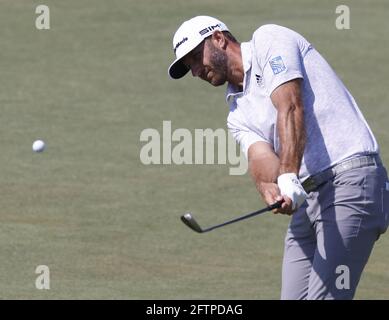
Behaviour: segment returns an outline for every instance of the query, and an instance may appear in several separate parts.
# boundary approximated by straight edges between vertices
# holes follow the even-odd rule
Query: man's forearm
[[[280,150],[279,154],[280,162],[280,167],[279,174],[281,175],[285,173],[294,173],[298,176],[305,147],[306,135],[305,130],[303,98],[302,100],[301,89],[302,79],[295,79],[285,83],[274,90],[271,96],[272,101],[277,111],[277,129],[280,141]]]
[[[248,152],[248,156],[249,168],[250,174],[254,181],[257,190],[261,195],[269,204],[275,202],[271,200],[271,193],[275,194],[278,193],[278,188],[276,191],[276,186],[277,178],[279,175],[279,158],[274,152],[272,148],[269,144],[262,142],[257,142],[249,148]]]
[[[294,172],[298,176],[304,151],[306,138],[304,122],[304,113],[302,103],[298,103],[291,102],[287,105],[279,107],[277,123],[278,130],[281,148],[280,153],[280,165],[279,174]]]

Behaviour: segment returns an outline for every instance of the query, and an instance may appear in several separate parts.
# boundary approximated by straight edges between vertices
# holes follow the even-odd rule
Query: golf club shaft
[[[278,208],[280,208],[282,204],[282,200],[281,202],[277,202],[267,207],[251,213],[245,215],[228,221],[221,224],[220,224],[203,229],[203,232],[207,232],[212,230],[218,228],[246,219],[272,210]]]

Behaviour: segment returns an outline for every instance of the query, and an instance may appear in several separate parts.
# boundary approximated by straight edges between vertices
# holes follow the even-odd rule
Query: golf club
[[[181,220],[190,228],[195,231],[199,233],[203,233],[208,232],[217,228],[223,227],[223,226],[249,218],[274,209],[279,208],[281,207],[282,201],[279,201],[267,207],[262,209],[242,216],[225,222],[220,224],[216,225],[203,229],[200,226],[196,221],[191,213],[187,213],[181,216]]]

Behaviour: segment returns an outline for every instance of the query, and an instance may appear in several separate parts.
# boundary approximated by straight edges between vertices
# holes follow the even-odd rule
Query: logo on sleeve
[[[269,63],[275,75],[280,73],[286,70],[286,67],[283,61],[281,56],[277,56],[269,61]]]

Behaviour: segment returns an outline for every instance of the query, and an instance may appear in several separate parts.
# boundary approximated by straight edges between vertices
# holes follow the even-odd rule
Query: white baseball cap
[[[217,30],[222,31],[229,31],[225,24],[217,19],[209,16],[197,16],[184,22],[177,30],[173,38],[173,48],[176,58],[170,66],[168,71],[171,78],[178,79],[184,76],[189,70],[182,62],[181,59],[200,44],[204,39],[213,34],[213,32]]]

